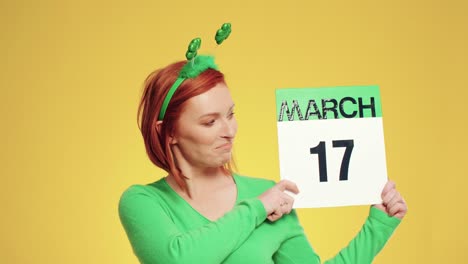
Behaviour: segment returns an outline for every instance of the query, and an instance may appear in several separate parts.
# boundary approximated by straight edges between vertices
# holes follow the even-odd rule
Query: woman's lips
[[[223,144],[217,147],[216,149],[230,150],[232,147],[232,143],[230,142]]]

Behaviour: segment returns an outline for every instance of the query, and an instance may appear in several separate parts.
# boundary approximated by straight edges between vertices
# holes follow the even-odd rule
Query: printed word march
[[[359,97],[356,99],[348,96],[338,100],[333,98],[325,99],[321,99],[321,107],[319,108],[315,99],[309,99],[306,107],[301,107],[297,99],[293,99],[291,103],[291,110],[287,100],[283,100],[281,105],[278,122],[284,121],[284,112],[287,116],[287,120],[292,121],[299,120],[301,121],[315,119],[326,119],[330,118],[329,114],[332,114],[332,119],[345,118],[353,118],[357,116],[361,118],[365,117],[365,111],[370,111],[370,117],[376,117],[376,113],[375,98],[370,96],[368,104],[363,101],[368,98]],[[305,114],[300,110],[306,108]]]

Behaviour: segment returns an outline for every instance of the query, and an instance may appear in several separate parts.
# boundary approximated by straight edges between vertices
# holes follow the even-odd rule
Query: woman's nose
[[[225,120],[223,128],[223,137],[229,138],[233,138],[235,136],[237,129],[237,123],[235,119],[233,118],[234,119],[229,119]]]

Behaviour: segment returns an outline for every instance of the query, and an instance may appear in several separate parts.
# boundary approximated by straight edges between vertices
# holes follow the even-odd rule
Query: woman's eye
[[[228,117],[230,119],[234,116],[234,112],[233,112],[229,114]]]
[[[215,119],[211,119],[213,120],[209,120],[208,122],[204,122],[203,125],[206,126],[210,126],[214,125],[215,121]]]

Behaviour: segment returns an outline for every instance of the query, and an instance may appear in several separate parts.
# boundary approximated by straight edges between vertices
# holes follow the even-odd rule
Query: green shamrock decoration
[[[225,39],[227,39],[231,32],[231,24],[229,23],[224,23],[221,27],[221,28],[217,30],[215,37],[216,42],[218,45],[222,43]]]
[[[192,59],[196,56],[197,56],[197,52],[201,45],[201,39],[199,38],[194,38],[189,44],[188,49],[186,53],[186,56],[187,60],[191,60]]]

